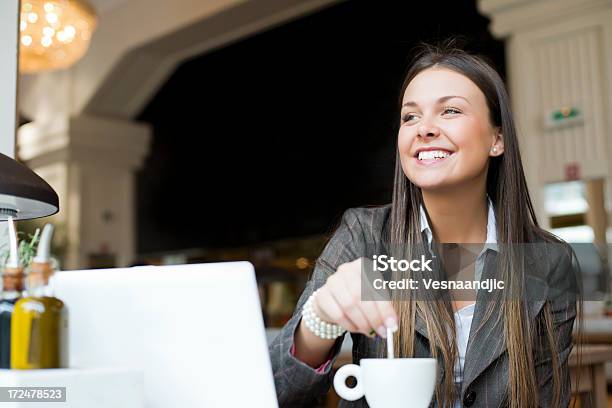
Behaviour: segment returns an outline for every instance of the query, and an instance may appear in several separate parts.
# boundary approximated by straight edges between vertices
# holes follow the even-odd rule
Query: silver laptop
[[[145,408],[192,407],[277,407],[277,402],[253,265],[247,262],[216,263],[158,267],[151,266],[117,269],[70,271],[56,273],[54,281],[56,295],[67,304],[69,311],[69,363],[71,367],[137,366],[144,371]]]

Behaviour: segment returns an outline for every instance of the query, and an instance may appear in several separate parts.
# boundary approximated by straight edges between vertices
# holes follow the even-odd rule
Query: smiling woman
[[[428,191],[435,190],[450,186],[463,189],[473,187],[482,191],[486,181],[487,172],[482,172],[490,156],[495,157],[503,154],[503,141],[500,128],[492,125],[489,111],[484,95],[475,83],[462,74],[447,68],[435,66],[419,73],[405,89],[401,113],[401,123],[398,139],[398,146],[403,170],[415,183]]]
[[[352,334],[354,359],[384,356],[384,342],[373,334],[386,338],[386,330],[398,331],[391,341],[397,357],[434,357],[439,365],[432,407],[567,407],[571,398],[568,357],[572,347],[572,327],[581,314],[581,296],[576,274],[575,255],[568,245],[538,226],[523,171],[514,122],[506,89],[498,73],[482,58],[454,48],[440,49],[425,47],[416,57],[405,78],[400,97],[401,112],[397,142],[393,203],[382,207],[347,209],[342,223],[318,259],[312,277],[298,303],[295,314],[270,347],[279,402],[284,406],[307,406],[329,387],[332,361],[337,356],[345,329]],[[460,273],[470,284],[467,300],[450,288],[443,293],[409,284],[402,290],[391,290],[389,301],[365,301],[362,294],[362,257],[369,258],[371,248],[383,248],[395,259],[418,259],[424,254],[438,255],[440,244],[475,244],[480,251],[474,261],[462,266]],[[392,272],[392,280],[424,281],[431,272],[416,270]],[[308,318],[333,331],[314,332],[301,323],[301,309],[309,301]],[[444,276],[451,268],[442,255],[433,271]],[[492,281],[504,283],[500,291],[489,292],[479,284]],[[366,397],[342,406],[368,406]],[[534,272],[539,276],[538,285],[531,285]]]

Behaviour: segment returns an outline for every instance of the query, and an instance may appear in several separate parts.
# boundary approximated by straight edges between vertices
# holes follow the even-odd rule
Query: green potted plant
[[[29,265],[36,253],[40,236],[40,229],[36,229],[34,234],[27,234],[30,235],[26,238],[21,238],[26,234],[22,232],[18,232],[19,242],[19,258],[21,262],[22,266],[26,267]],[[3,250],[0,253],[0,265],[4,266],[6,263],[9,255],[9,251],[6,244],[2,245]]]

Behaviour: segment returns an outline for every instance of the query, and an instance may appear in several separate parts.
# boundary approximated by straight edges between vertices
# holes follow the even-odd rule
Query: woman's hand
[[[390,301],[362,301],[361,284],[361,273],[362,257],[353,261],[340,265],[335,273],[329,276],[325,284],[318,290],[313,302],[314,311],[320,319],[329,323],[338,324],[351,332],[358,332],[373,337],[375,333],[384,338],[386,337],[386,329],[397,330],[397,316]]]

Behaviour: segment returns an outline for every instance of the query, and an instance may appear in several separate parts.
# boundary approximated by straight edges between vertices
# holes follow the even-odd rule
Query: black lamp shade
[[[43,217],[55,214],[59,211],[59,202],[58,195],[49,184],[30,169],[24,165],[5,155],[0,153],[0,220],[6,220],[10,215],[16,220],[29,219]]]

